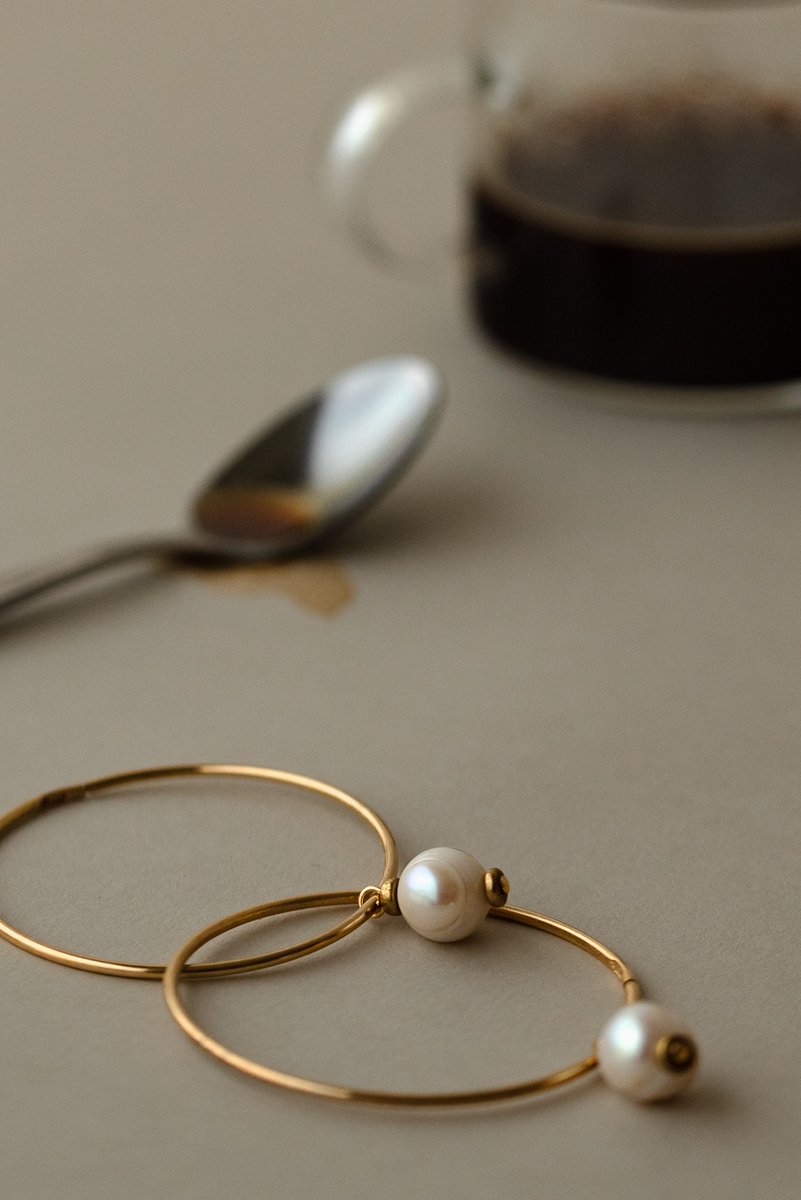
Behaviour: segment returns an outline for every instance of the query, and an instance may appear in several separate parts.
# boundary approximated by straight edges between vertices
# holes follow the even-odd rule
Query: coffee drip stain
[[[278,593],[292,600],[301,607],[320,616],[334,616],[351,602],[355,594],[353,586],[344,569],[334,559],[318,558],[306,558],[273,563],[219,567],[207,567],[192,570],[195,577],[219,587],[245,594]]]
[[[266,488],[260,482],[265,470],[263,443],[259,443],[251,454],[241,461],[200,497],[195,506],[195,519],[204,530],[229,538],[260,540],[273,537],[280,545],[281,538],[304,532],[319,520],[319,510],[311,493],[301,488],[273,486]],[[354,591],[346,572],[334,560],[323,558],[296,558],[283,561],[221,567],[204,567],[195,573],[205,581],[242,593],[276,592],[288,597],[303,608],[322,616],[333,616],[352,600]]]

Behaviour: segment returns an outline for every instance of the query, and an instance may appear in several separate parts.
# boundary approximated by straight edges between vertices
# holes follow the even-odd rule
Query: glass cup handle
[[[430,262],[432,254],[408,254],[395,248],[374,218],[367,196],[368,187],[378,156],[392,136],[413,115],[460,98],[467,102],[470,92],[470,75],[467,62],[451,60],[416,66],[399,71],[368,87],[350,103],[337,122],[327,147],[324,163],[324,182],[327,198],[334,212],[365,253],[390,267],[417,266]]]

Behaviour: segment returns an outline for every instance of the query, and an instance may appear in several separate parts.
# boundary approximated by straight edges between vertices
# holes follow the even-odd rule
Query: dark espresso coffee
[[[504,346],[538,360],[612,377],[671,384],[732,385],[801,378],[801,111],[778,99],[733,90],[696,87],[689,91],[605,99],[546,120],[519,120],[497,143],[491,167],[476,176],[471,192],[475,257],[472,300],[481,325]]]

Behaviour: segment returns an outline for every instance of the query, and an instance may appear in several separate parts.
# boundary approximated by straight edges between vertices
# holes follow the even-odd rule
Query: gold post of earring
[[[369,915],[373,917],[379,917],[384,915],[399,916],[401,913],[397,898],[398,878],[394,877],[385,881],[380,885],[368,885],[359,892],[358,903],[360,908],[370,909]]]

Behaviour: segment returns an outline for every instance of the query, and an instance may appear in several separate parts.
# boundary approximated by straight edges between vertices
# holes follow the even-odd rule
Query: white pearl
[[[632,1099],[643,1102],[667,1099],[684,1090],[696,1073],[698,1057],[694,1039],[685,1023],[668,1010],[648,1001],[638,1001],[619,1010],[605,1026],[597,1042],[597,1056],[601,1073],[608,1085]]]
[[[481,925],[490,907],[484,883],[485,869],[474,857],[463,851],[443,847],[427,850],[411,860],[400,876],[397,893],[398,905],[405,920],[417,932],[428,939],[440,942],[456,941],[469,936]]]

